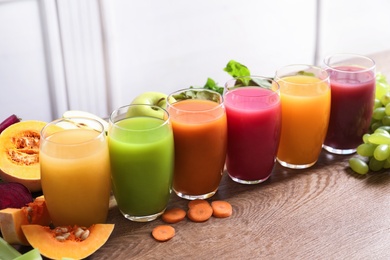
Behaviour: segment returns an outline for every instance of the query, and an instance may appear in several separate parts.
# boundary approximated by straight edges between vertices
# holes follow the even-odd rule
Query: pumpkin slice
[[[12,181],[21,183],[27,187],[31,191],[41,191],[39,161],[39,153],[40,131],[47,123],[39,121],[31,120],[28,121],[23,121],[12,125],[5,129],[0,136],[0,177],[7,182],[12,182]]]
[[[27,241],[21,228],[22,225],[34,224],[45,225],[50,225],[51,221],[46,205],[46,203],[43,196],[40,196],[26,206],[21,208],[7,208],[0,211],[0,229],[4,240],[11,244],[25,245],[29,245],[28,241]]]
[[[0,136],[0,178],[6,182],[18,182],[24,185],[32,192],[41,191],[41,188],[39,157],[40,133],[42,129],[47,123],[45,122],[33,120],[28,120],[26,121],[22,121],[11,125],[2,132]]]
[[[114,224],[95,224],[88,228],[88,229],[75,226],[73,227],[56,227],[54,230],[47,226],[35,225],[25,225],[21,227],[28,241],[33,248],[37,248],[43,256],[52,259],[70,258],[77,259],[83,259],[89,256],[95,252],[106,243],[114,228]]]

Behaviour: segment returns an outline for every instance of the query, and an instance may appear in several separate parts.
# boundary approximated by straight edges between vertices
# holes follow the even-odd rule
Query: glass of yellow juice
[[[99,122],[93,119],[85,118],[62,118],[47,124],[41,131],[40,150],[39,156],[40,160],[42,189],[50,216],[55,226],[79,225],[88,227],[94,224],[105,222],[108,214],[111,189],[110,174],[110,166],[108,148],[105,131],[103,125]]]
[[[275,80],[280,84],[280,89],[282,108],[282,123],[281,136],[277,155],[277,159],[282,166],[295,169],[301,169],[310,167],[316,163],[321,152],[327,131],[329,121],[331,104],[331,95],[329,79],[329,75],[324,69],[310,65],[288,65],[276,71]]]

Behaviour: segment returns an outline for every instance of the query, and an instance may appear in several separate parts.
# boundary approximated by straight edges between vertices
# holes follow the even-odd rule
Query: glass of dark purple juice
[[[325,69],[328,71],[330,77],[331,93],[331,111],[329,124],[327,133],[323,148],[329,152],[336,154],[351,154],[355,152],[358,145],[362,144],[362,136],[367,133],[369,128],[374,105],[375,93],[375,62],[371,59],[362,55],[352,54],[335,54],[324,58]]]

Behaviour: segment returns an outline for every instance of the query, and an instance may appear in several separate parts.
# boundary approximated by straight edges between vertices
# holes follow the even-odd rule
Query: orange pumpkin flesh
[[[27,121],[22,121],[9,126],[0,134],[0,178],[6,182],[18,182],[23,184],[32,192],[41,191],[39,156],[40,132],[47,123],[45,122],[33,120],[29,120]]]
[[[45,225],[50,225],[51,221],[49,214],[47,210],[45,201],[43,196],[41,196],[36,198],[33,202],[29,203],[26,207],[20,208],[7,208],[0,211],[0,229],[4,240],[11,244],[25,245],[29,245],[28,241],[27,241],[21,228],[22,225],[34,224]]]
[[[88,228],[89,232],[89,236],[84,240],[77,239],[74,234],[77,227],[73,227],[70,237],[64,241],[59,241],[56,237],[55,231],[47,226],[35,225],[25,225],[21,227],[27,239],[31,246],[38,249],[43,256],[52,259],[70,258],[77,259],[83,259],[89,256],[98,250],[102,246],[106,243],[114,228],[114,224],[95,224]]]

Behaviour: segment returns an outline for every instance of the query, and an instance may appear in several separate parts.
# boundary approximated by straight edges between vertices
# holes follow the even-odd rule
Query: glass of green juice
[[[140,222],[145,222],[154,220],[164,212],[167,206],[172,189],[172,183],[174,164],[174,144],[173,133],[168,112],[164,109],[157,106],[142,104],[133,104],[121,107],[112,112],[109,119],[108,140],[109,151],[111,167],[111,180],[113,193],[120,211],[124,217],[130,220]]]

